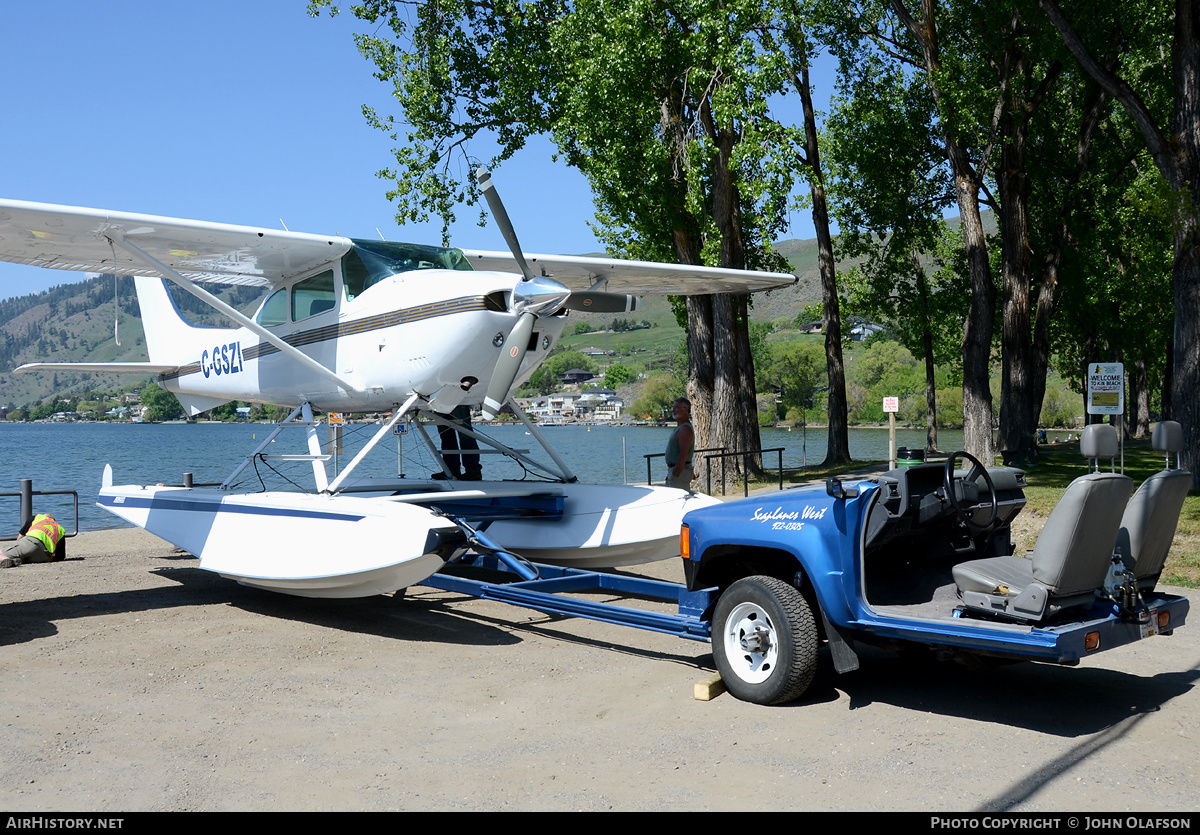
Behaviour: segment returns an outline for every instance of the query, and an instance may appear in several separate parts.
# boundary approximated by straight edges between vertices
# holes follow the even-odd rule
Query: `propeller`
[[[480,167],[477,171],[476,176],[492,214],[499,227],[502,234],[520,269],[525,281],[530,281],[534,277],[525,259],[513,226],[491,178],[490,172],[485,168]]]
[[[525,310],[519,317],[504,344],[504,349],[499,358],[483,401],[482,412],[484,419],[491,420],[499,413],[517,375],[526,353],[528,341],[537,316]]]
[[[516,323],[502,344],[504,348],[498,360],[487,389],[482,408],[483,417],[490,420],[496,416],[507,398],[525,357],[535,321],[540,315],[550,315],[564,308],[594,312],[631,312],[637,300],[632,296],[596,290],[574,292],[554,279],[533,274],[524,256],[513,226],[487,169],[479,168],[476,175],[490,210],[523,276],[522,280],[513,290],[510,310],[519,313]]]

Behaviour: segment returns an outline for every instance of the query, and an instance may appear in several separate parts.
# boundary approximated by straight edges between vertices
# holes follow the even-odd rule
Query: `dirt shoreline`
[[[1200,625],[1089,659],[1073,670],[1024,663],[984,672],[868,649],[857,673],[835,678],[827,660],[804,702],[780,708],[755,707],[724,695],[708,703],[693,700],[693,684],[713,675],[709,645],[610,625],[561,618],[417,587],[403,599],[303,600],[247,589],[198,569],[195,560],[136,528],[87,533],[70,540],[68,562],[0,570],[0,644],[7,698],[0,728],[0,807],[12,811],[263,810],[656,810],[1195,811],[1200,808]],[[673,561],[651,567],[654,577],[679,579],[680,567]]]

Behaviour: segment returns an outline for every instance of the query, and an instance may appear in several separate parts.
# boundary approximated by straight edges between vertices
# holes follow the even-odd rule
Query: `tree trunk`
[[[1193,215],[1177,219],[1175,239],[1175,259],[1173,273],[1173,294],[1175,309],[1174,346],[1171,401],[1172,418],[1181,424],[1184,434],[1184,443],[1181,458],[1183,466],[1193,473],[1193,489],[1200,489],[1200,396],[1196,395],[1200,388],[1200,221]],[[1191,206],[1195,207],[1200,196],[1200,167],[1195,171],[1192,188]]]
[[[1085,334],[1081,380],[1084,381],[1082,396],[1083,403],[1084,421],[1085,426],[1095,422],[1087,410],[1088,404],[1086,382],[1088,378],[1088,367],[1100,361],[1099,339],[1097,330],[1094,326]]]
[[[742,390],[736,351],[735,331],[737,326],[732,296],[728,294],[717,294],[712,297],[713,323],[713,396],[710,432],[710,446],[725,448],[723,452],[736,452],[745,450],[744,423],[740,397]],[[735,479],[739,469],[740,456],[727,459],[725,469],[730,479]]]
[[[992,401],[990,389],[990,356],[994,317],[995,295],[979,208],[979,181],[963,145],[951,131],[949,120],[943,119],[943,136],[959,205],[965,253],[972,290],[972,299],[964,327],[963,354],[964,448],[989,467],[995,458],[992,434]],[[928,85],[940,111],[950,107],[938,82],[942,69],[940,61],[935,14],[936,0],[922,0],[920,22],[914,19],[900,0],[892,0],[893,10],[920,45]]]
[[[1168,340],[1165,354],[1164,371],[1160,394],[1161,401],[1160,406],[1160,420],[1174,420],[1173,406],[1171,397],[1173,389],[1174,347],[1174,336],[1172,335]]]
[[[822,285],[822,299],[824,311],[826,363],[828,382],[828,430],[826,466],[850,461],[848,442],[848,408],[841,340],[840,311],[823,173],[820,158],[817,126],[811,92],[808,50],[802,29],[797,25],[786,35],[799,60],[784,68],[793,86],[800,95],[804,119],[805,147],[800,163],[807,167],[813,206],[813,217],[818,243],[818,267]]]
[[[937,452],[937,402],[933,334],[928,324],[930,314],[928,294],[928,283],[925,271],[920,262],[920,253],[914,249],[911,254],[920,304],[922,320],[926,323],[922,330],[923,350],[926,378],[927,434],[926,453]]]
[[[978,189],[973,180],[955,173],[967,260],[972,289],[972,298],[964,328],[963,353],[963,374],[964,448],[988,467],[994,462],[995,450],[992,435],[993,412],[990,385],[990,359],[995,303],[995,290],[992,280],[978,203]],[[954,143],[947,140],[948,149],[953,146],[952,159],[964,156]]]
[[[1130,403],[1131,407],[1130,426],[1132,436],[1138,438],[1145,438],[1149,436],[1149,385],[1147,365],[1144,355],[1140,353],[1133,365],[1133,370],[1130,376]]]
[[[818,243],[818,267],[821,280],[826,336],[825,345],[828,386],[828,425],[827,454],[823,465],[828,466],[851,461],[848,445],[848,412],[836,271],[823,178],[818,151],[815,118],[807,80],[807,67],[804,72],[803,99],[813,208],[812,212]]]
[[[1038,419],[1045,386],[1044,367],[1035,345],[1032,296],[1033,261],[1028,221],[1030,187],[1027,155],[1029,122],[1061,75],[1061,64],[1053,61],[1033,93],[1015,96],[1005,104],[1000,124],[1003,137],[1000,166],[996,174],[1001,203],[1003,312],[1002,317],[1002,377],[999,444],[1006,465],[1024,468],[1035,462],[1038,456],[1036,438]],[[1029,89],[1034,72],[1017,33],[1020,28],[1014,17],[1013,28],[1014,36],[1006,49],[1001,81],[1002,96],[1007,97],[1009,89]],[[1049,317],[1054,305],[1043,306],[1039,297],[1038,312]],[[1008,85],[1009,77],[1022,79],[1024,84]],[[1047,290],[1053,297],[1054,287],[1052,282]]]
[[[712,301],[713,347],[713,413],[710,431],[710,446],[725,447],[725,452],[742,452],[760,449],[753,364],[749,349],[748,319],[740,315],[742,303],[740,298],[729,294],[717,294]],[[726,268],[744,269],[747,263],[741,221],[741,197],[733,173],[733,155],[739,136],[734,125],[717,125],[706,100],[700,111],[701,121],[716,149],[711,187],[713,220],[720,236],[719,265]],[[745,477],[762,472],[757,460],[739,456],[727,459],[725,468],[731,480],[739,474]]]
[[[707,449],[712,447],[714,367],[713,358],[712,296],[688,296],[685,302],[688,319],[687,341],[689,362],[687,389],[687,396],[691,403],[691,419],[694,435],[694,449]],[[703,458],[696,456],[694,461],[697,478],[701,484],[705,484],[707,473]]]
[[[748,295],[742,294],[733,297],[736,317],[739,325],[737,347],[740,377],[742,382],[743,394],[741,398],[742,414],[741,424],[744,429],[743,450],[757,450],[763,448],[758,420],[758,408],[753,359],[750,348],[749,333]],[[761,453],[745,458],[744,466],[754,475],[760,475],[764,472]]]
[[[1032,362],[1031,284],[1032,262],[1028,231],[1027,209],[1029,186],[1026,169],[1024,129],[1017,129],[1002,149],[1000,170],[996,174],[1001,203],[1003,308],[1002,321],[1002,379],[999,430],[999,446],[1006,466],[1026,468],[1036,457]]]

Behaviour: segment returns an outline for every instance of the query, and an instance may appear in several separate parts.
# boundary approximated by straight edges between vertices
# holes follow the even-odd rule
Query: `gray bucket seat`
[[[1176,530],[1183,503],[1191,486],[1192,474],[1178,467],[1178,454],[1175,469],[1171,468],[1170,455],[1182,451],[1183,439],[1181,425],[1173,421],[1163,421],[1156,425],[1152,437],[1153,449],[1166,454],[1166,468],[1146,479],[1125,508],[1117,541],[1117,551],[1137,581],[1139,589],[1146,591],[1152,590],[1161,573]]]
[[[1019,621],[1038,622],[1063,609],[1095,602],[1095,591],[1103,586],[1111,565],[1123,511],[1132,491],[1132,479],[1114,472],[1092,472],[1073,480],[1052,512],[1029,556],[1007,556],[964,562],[951,570],[965,608]],[[1088,459],[1113,459],[1118,449],[1116,431],[1111,425],[1097,424],[1086,426],[1080,440],[1081,453]]]

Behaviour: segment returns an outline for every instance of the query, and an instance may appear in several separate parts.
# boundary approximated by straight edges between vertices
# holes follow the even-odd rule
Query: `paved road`
[[[0,649],[7,692],[0,736],[0,807],[13,811],[194,809],[753,810],[928,810],[1196,811],[1200,806],[1200,624],[1062,669],[1023,663],[983,673],[867,650],[860,671],[837,678],[825,657],[817,682],[802,703],[772,709],[741,703],[726,695],[708,703],[692,700],[693,684],[714,671],[708,645],[597,623],[568,620],[429,590],[415,590],[404,600],[311,601],[251,590],[198,570],[196,561],[136,529],[87,534],[71,541],[69,562],[0,571]],[[664,563],[654,573],[673,578],[678,567]]]

